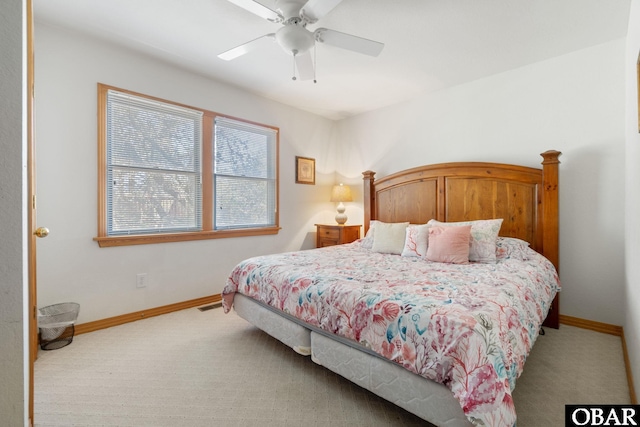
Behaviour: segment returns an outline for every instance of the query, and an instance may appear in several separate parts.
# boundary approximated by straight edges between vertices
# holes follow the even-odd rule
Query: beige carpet
[[[352,384],[295,352],[252,326],[234,314],[224,315],[220,308],[203,312],[193,308],[75,337],[71,345],[57,350],[40,352],[35,367],[35,426],[278,426],[423,426],[428,424],[409,413]],[[564,405],[570,403],[630,404],[620,338],[563,325],[560,330],[547,330],[547,334],[538,338],[514,393],[519,427],[564,426]]]

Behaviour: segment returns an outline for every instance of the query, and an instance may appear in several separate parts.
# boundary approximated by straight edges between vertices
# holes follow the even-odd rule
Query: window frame
[[[279,128],[167,100],[127,90],[104,84],[98,82],[98,217],[98,226],[97,235],[93,240],[97,242],[100,247],[109,247],[213,239],[277,234],[280,230],[279,217]],[[155,101],[166,103],[202,112],[201,155],[202,229],[198,231],[172,232],[118,235],[108,235],[107,201],[107,92],[112,90]],[[214,193],[213,178],[214,129],[216,117],[221,117],[275,130],[275,222],[274,226],[215,230],[213,226],[213,217]]]

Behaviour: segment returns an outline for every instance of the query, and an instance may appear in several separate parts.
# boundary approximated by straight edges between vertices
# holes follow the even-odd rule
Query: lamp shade
[[[345,186],[342,183],[334,186],[332,190],[331,197],[331,202],[349,202],[353,201],[351,190],[349,186]]]

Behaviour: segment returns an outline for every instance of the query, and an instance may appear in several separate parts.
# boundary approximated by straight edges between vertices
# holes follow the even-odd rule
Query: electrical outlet
[[[136,287],[139,288],[143,288],[147,286],[147,273],[140,273],[136,275]]]

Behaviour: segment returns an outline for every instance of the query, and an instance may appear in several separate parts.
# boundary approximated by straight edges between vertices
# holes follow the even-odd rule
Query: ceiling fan
[[[288,53],[293,55],[296,68],[301,79],[306,80],[314,79],[315,71],[310,51],[316,42],[325,44],[371,56],[379,55],[385,44],[334,30],[323,28],[318,28],[312,32],[305,27],[309,24],[314,24],[338,5],[343,0],[276,0],[276,10],[271,9],[253,0],[227,0],[230,2],[256,15],[274,23],[282,24],[281,28],[274,33],[267,34],[219,54],[218,57],[224,60],[232,60],[247,53],[260,46],[264,38],[271,38],[276,42]],[[294,74],[293,80],[297,79]]]

